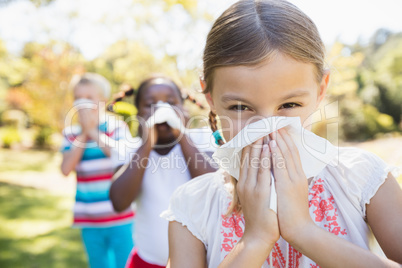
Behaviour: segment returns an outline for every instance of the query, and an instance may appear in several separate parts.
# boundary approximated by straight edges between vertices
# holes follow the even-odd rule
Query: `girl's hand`
[[[180,136],[182,136],[182,134],[181,130],[173,128],[171,128],[172,133],[176,140],[179,138],[181,137],[181,138],[183,138],[183,137]]]
[[[243,239],[260,243],[260,247],[266,247],[270,251],[275,243],[279,238],[279,229],[277,216],[274,211],[269,208],[270,198],[270,184],[271,180],[270,163],[270,154],[268,144],[263,145],[262,139],[261,139],[244,148],[242,152],[242,156],[239,180],[237,184],[237,190],[245,220],[245,229]]]
[[[149,142],[149,143],[152,149],[156,144],[158,139],[158,135],[157,126],[155,125],[151,126],[153,127],[145,128],[146,130],[145,137],[147,137],[147,141],[145,142]]]
[[[275,183],[278,199],[278,216],[280,232],[282,237],[291,244],[296,241],[299,235],[300,235],[311,227],[315,225],[309,214],[308,189],[308,181],[303,171],[298,149],[285,129],[281,129],[274,133],[270,134],[271,137],[270,146],[272,157],[272,168],[275,179]]]
[[[173,134],[177,141],[178,137],[179,138],[183,139],[183,132],[185,128],[187,121],[188,123],[189,116],[188,112],[184,109],[183,109],[178,108],[174,109],[177,116],[181,122],[182,129],[171,128]]]

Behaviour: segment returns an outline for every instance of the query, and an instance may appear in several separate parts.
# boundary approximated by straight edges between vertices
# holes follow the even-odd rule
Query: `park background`
[[[0,0],[0,223],[0,267],[87,267],[78,229],[70,229],[75,189],[74,173],[66,178],[59,171],[62,156],[58,153],[65,116],[72,105],[72,95],[68,86],[71,76],[89,71],[103,74],[111,83],[115,95],[125,83],[137,88],[140,81],[153,73],[161,73],[173,77],[183,88],[186,93],[205,104],[198,82],[202,67],[202,52],[206,36],[214,20],[234,0],[155,0],[143,1],[129,0],[103,1],[85,0]],[[335,109],[337,116],[324,119],[314,125],[315,132],[339,145],[355,146],[371,151],[393,165],[402,166],[402,38],[402,3],[396,0],[370,1],[293,0],[297,5],[315,21],[327,47],[327,61],[332,73],[326,106]],[[123,99],[114,109],[125,118],[136,113],[131,97]],[[189,112],[193,115],[207,113],[188,103]],[[338,135],[329,137],[326,132],[329,125],[336,128]],[[136,125],[131,125],[132,134],[136,135]],[[402,185],[402,176],[397,179]]]

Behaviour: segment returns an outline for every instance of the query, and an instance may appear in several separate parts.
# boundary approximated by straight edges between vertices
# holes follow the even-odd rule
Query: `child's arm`
[[[207,267],[206,262],[206,251],[203,243],[198,239],[183,225],[175,221],[169,222],[169,262],[166,268],[185,268],[189,267],[196,268],[203,268]],[[251,267],[260,268],[263,264],[266,258],[273,246],[273,244],[267,247],[268,248],[261,247],[261,243],[264,244],[266,242],[253,239],[248,240],[242,238],[239,242],[225,259],[218,267]]]
[[[278,194],[278,212],[281,234],[282,237],[291,244],[294,248],[314,261],[322,267],[401,267],[393,261],[379,257],[369,251],[362,248],[344,239],[338,237],[315,225],[309,214],[308,207],[308,189],[307,182],[301,164],[297,149],[285,130],[280,130],[275,139],[277,146],[272,141],[270,145],[273,155],[273,168],[276,181],[276,187]],[[381,190],[379,190],[380,198],[386,198],[379,203],[396,206],[389,215],[384,212],[374,211],[371,207],[369,213],[374,216],[370,221],[375,220],[374,212],[381,213],[380,218],[383,217],[382,221],[376,222],[375,229],[383,235],[382,239],[388,239],[387,245],[390,246],[394,245],[398,247],[394,251],[390,251],[386,254],[394,254],[401,251],[400,242],[390,242],[388,241],[399,240],[396,235],[401,233],[401,227],[392,230],[384,231],[380,231],[381,228],[386,229],[400,223],[401,219],[401,196],[396,191],[386,193],[393,196],[384,197]],[[378,200],[373,200],[373,207],[378,205]],[[391,186],[385,185],[385,189],[394,186],[391,179]],[[392,220],[396,221],[395,225],[390,223]],[[396,213],[393,218],[392,213]]]
[[[206,254],[204,245],[201,241],[191,234],[191,232],[184,226],[182,224],[175,221],[171,221],[173,222],[169,222],[169,262],[167,267],[180,268],[185,268],[189,267],[196,268],[203,268],[207,267],[206,262]]]
[[[304,227],[304,230],[292,238],[287,240],[294,248],[314,261],[321,267],[360,267],[371,268],[386,267],[401,267],[398,263],[382,257],[380,257],[369,251],[362,248],[319,227],[312,223],[312,224]]]
[[[274,246],[275,242],[269,244],[261,238],[259,239],[256,237],[246,238],[248,237],[242,237],[241,239],[231,251],[218,267],[221,268],[241,268],[245,267],[254,268],[260,268],[264,263],[267,257]]]
[[[390,173],[385,181],[376,193],[371,199],[366,211],[368,222],[376,238],[387,257],[401,264],[402,264],[402,191],[395,178]]]
[[[156,135],[156,131],[154,127],[151,129],[154,133],[151,138],[146,139],[142,146],[138,149],[129,163],[120,168],[114,176],[114,180],[112,184],[110,189],[109,196],[112,202],[113,206],[116,211],[122,211],[128,208],[131,204],[136,198],[140,192],[144,173],[148,163],[150,153],[157,139]]]
[[[262,150],[262,138],[251,145],[244,148],[242,152],[242,157],[240,169],[240,174],[236,189],[240,200],[245,221],[245,228],[243,236],[219,266],[221,268],[228,267],[232,268],[239,267],[252,267],[259,268],[263,265],[276,242],[279,238],[279,232],[277,216],[274,211],[269,208],[271,187],[270,156],[268,145],[264,145]]]
[[[186,162],[190,172],[192,178],[194,178],[204,174],[207,173],[216,171],[216,169],[212,167],[210,163],[198,149],[194,146],[190,140],[190,137],[184,134],[181,138],[179,142]]]
[[[61,171],[64,176],[68,176],[71,171],[74,170],[78,163],[81,161],[83,153],[86,147],[82,146],[72,146],[71,150],[68,151],[63,153],[63,159],[61,165]],[[85,144],[86,140],[86,135],[82,134],[75,139],[83,144]]]

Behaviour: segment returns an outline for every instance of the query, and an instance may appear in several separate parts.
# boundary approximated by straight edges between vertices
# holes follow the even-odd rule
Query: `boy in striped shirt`
[[[77,181],[76,201],[74,207],[74,226],[81,228],[83,241],[87,252],[89,263],[91,268],[106,267],[124,267],[130,252],[133,247],[132,228],[134,214],[130,207],[121,213],[115,212],[109,197],[109,190],[115,169],[110,157],[111,151],[117,140],[132,137],[125,122],[112,117],[107,118],[105,112],[105,104],[110,95],[110,84],[102,75],[87,73],[80,77],[72,80],[72,87],[75,101],[73,105],[78,116],[79,125],[66,127],[63,132],[64,139],[62,147],[63,159],[61,166],[62,173],[67,176],[72,170],[76,171]]]

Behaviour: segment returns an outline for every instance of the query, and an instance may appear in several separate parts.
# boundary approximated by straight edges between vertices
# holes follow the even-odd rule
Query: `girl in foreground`
[[[401,267],[397,264],[402,262],[402,192],[392,173],[393,169],[373,154],[353,148],[339,148],[338,162],[327,165],[316,177],[306,178],[302,168],[299,155],[294,143],[286,131],[282,129],[271,135],[269,145],[260,139],[243,150],[239,181],[230,180],[222,170],[204,175],[180,187],[172,197],[169,209],[162,216],[169,220],[169,245],[170,267],[304,267]],[[204,67],[203,88],[211,108],[211,113],[225,119],[221,120],[223,137],[227,141],[232,139],[246,124],[256,118],[275,116],[298,117],[308,126],[308,116],[314,113],[324,97],[329,80],[329,71],[324,68],[324,47],[314,23],[296,7],[286,1],[254,0],[243,0],[234,4],[217,19],[208,36],[204,56]],[[387,258],[380,257],[368,251],[369,226],[374,234]],[[278,206],[277,213],[269,209],[271,168],[274,174]],[[213,131],[217,130],[216,125],[212,124]]]

